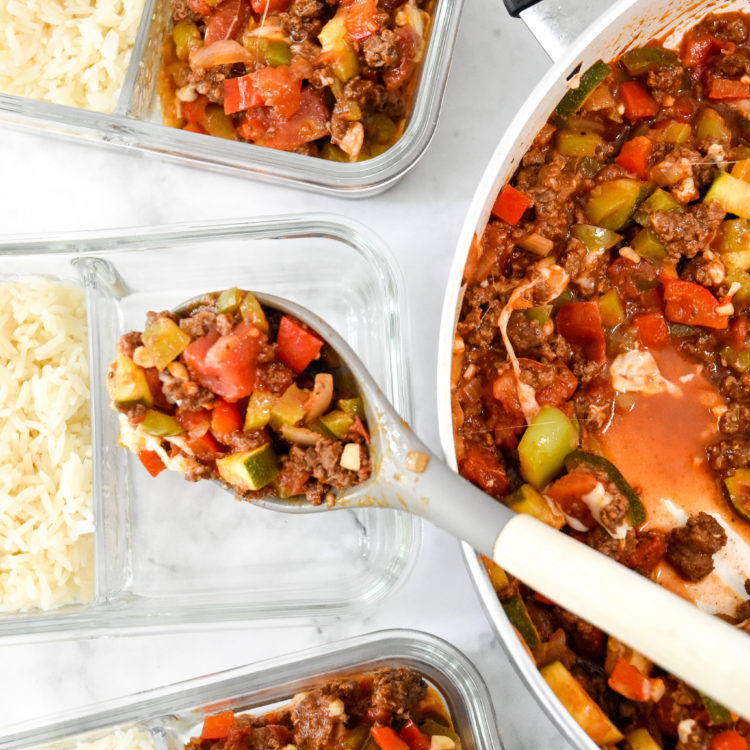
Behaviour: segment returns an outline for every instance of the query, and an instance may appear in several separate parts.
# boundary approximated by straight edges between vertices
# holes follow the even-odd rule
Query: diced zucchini
[[[203,123],[206,130],[210,135],[230,140],[235,140],[235,130],[232,118],[225,113],[222,105],[212,103],[207,105],[206,110],[206,114]]]
[[[625,735],[625,739],[628,744],[629,750],[662,750],[660,745],[655,742],[646,728],[640,728]]]
[[[625,310],[617,290],[613,288],[609,290],[599,297],[598,302],[603,325],[610,328],[617,326],[625,320]]]
[[[725,267],[730,274],[736,271],[744,272],[750,269],[750,222],[745,219],[736,219],[722,222],[719,229],[717,248],[720,253]]]
[[[750,275],[740,268],[735,268],[727,274],[726,283],[730,286],[735,283],[739,284],[739,289],[733,294],[733,300],[738,303],[742,304],[750,300]]]
[[[365,132],[369,143],[374,144],[391,144],[398,138],[398,128],[392,119],[383,113],[376,113],[367,117],[364,121]]]
[[[264,332],[268,333],[269,327],[265,314],[262,307],[256,297],[252,293],[247,292],[242,300],[240,307],[240,312],[243,320],[252,324]]]
[[[142,335],[144,345],[151,355],[157,369],[162,370],[182,353],[189,344],[191,340],[190,336],[173,321],[165,317],[159,317],[151,325],[147,326]]]
[[[724,480],[725,485],[732,505],[739,515],[746,520],[750,521],[750,469],[743,468],[738,470]]]
[[[337,438],[322,422],[320,419],[318,419],[308,425],[309,429],[316,432],[324,437],[329,440],[336,440]]]
[[[727,346],[720,350],[721,359],[736,372],[741,374],[750,369],[750,349],[744,349],[737,351],[731,347]]]
[[[491,559],[481,554],[481,560],[495,591],[499,596],[510,584],[510,580],[504,570]]]
[[[668,257],[667,250],[655,234],[647,226],[638,232],[633,239],[631,245],[633,249],[639,256],[660,267]]]
[[[708,190],[703,200],[707,203],[716,202],[728,213],[734,214],[745,219],[750,219],[750,183],[736,178],[724,172],[720,172]]]
[[[604,144],[601,136],[595,132],[563,129],[556,132],[556,148],[558,152],[565,156],[590,157],[595,157],[598,148]]]
[[[322,52],[329,61],[336,76],[343,82],[347,81],[359,72],[359,65],[357,57],[347,40],[346,17],[346,8],[339,8],[334,16],[324,26],[317,37],[322,47]]]
[[[341,82],[345,83],[358,74],[360,70],[358,55],[348,46],[338,52],[331,66],[334,73]]]
[[[594,252],[603,249],[609,249],[618,243],[622,238],[622,236],[608,229],[592,225],[584,224],[576,224],[571,227],[571,235],[583,243],[589,251]]]
[[[524,311],[525,317],[529,320],[538,322],[540,326],[544,326],[552,315],[552,305],[542,305],[544,306],[533,307]]]
[[[614,231],[618,231],[627,225],[640,203],[648,196],[651,188],[650,183],[624,178],[603,182],[594,188],[591,192],[585,207],[585,213],[592,224]]]
[[[700,140],[714,139],[720,142],[726,143],[731,142],[732,132],[723,117],[714,109],[710,107],[706,107],[699,113],[695,126],[696,137]]]
[[[576,88],[567,91],[556,107],[553,122],[558,127],[562,127],[567,123],[568,119],[578,111],[600,83],[605,79],[610,72],[610,67],[601,60],[598,60],[582,74],[579,84]]]
[[[171,416],[154,409],[149,409],[144,418],[139,424],[139,428],[149,434],[160,437],[168,437],[182,434],[185,430],[183,428],[175,418]]]
[[[651,213],[675,211],[679,213],[684,213],[685,209],[674,197],[671,193],[659,187],[641,205],[634,215],[634,220],[643,226],[648,225],[648,218]]]
[[[188,60],[189,54],[193,47],[198,47],[203,45],[203,38],[201,33],[197,26],[194,22],[184,21],[175,24],[172,33],[176,54],[179,59],[184,61]]]
[[[283,424],[292,425],[298,424],[304,418],[306,411],[305,405],[309,395],[309,393],[299,388],[296,384],[292,383],[278,400],[273,405],[271,409],[269,421],[270,425],[273,429],[278,431]]]
[[[553,509],[540,493],[530,484],[525,484],[503,499],[504,503],[515,512],[530,515],[554,528],[560,529],[565,523],[564,517]]]
[[[578,680],[574,678],[561,662],[556,661],[547,665],[540,670],[543,677],[559,700],[590,738],[598,745],[604,745],[615,744],[623,739],[623,735],[614,725],[602,710],[588,694]]]
[[[545,485],[560,472],[567,456],[578,446],[578,431],[567,416],[557,408],[545,404],[530,423],[519,443],[518,450],[521,475],[525,480],[538,489]]]
[[[508,618],[512,624],[520,634],[530,649],[532,649],[539,645],[540,641],[539,634],[519,593],[514,593],[512,596],[501,599],[501,604]]]
[[[328,430],[339,439],[343,438],[347,433],[355,420],[348,414],[341,410],[334,410],[320,417],[320,421],[323,425]]]
[[[140,403],[146,406],[153,406],[153,399],[144,370],[127,357],[118,352],[116,360],[110,369],[111,376],[108,376],[107,385],[108,394],[114,403],[121,406],[127,406]]]
[[[216,466],[219,476],[228,484],[249,491],[255,491],[261,489],[275,479],[279,472],[278,459],[270,443],[265,444],[253,450],[234,454],[216,460]]]
[[[249,400],[246,412],[244,426],[243,430],[247,432],[265,427],[269,422],[273,406],[279,397],[271,392],[261,391],[254,391]]]
[[[684,122],[673,121],[660,131],[662,141],[679,145],[687,142],[692,135],[692,131],[691,127],[688,123]]]
[[[364,406],[361,397],[353,397],[355,398],[343,399],[339,399],[337,403],[340,410],[344,411],[347,414],[354,419],[357,417],[364,418]]]
[[[217,298],[216,304],[217,312],[221,314],[234,312],[239,307],[241,296],[241,294],[237,287],[232,287],[232,288],[222,291]]]
[[[699,693],[702,701],[709,715],[710,720],[712,724],[722,724],[732,722],[732,716],[730,712],[727,708],[704,693]]]
[[[672,67],[678,65],[679,61],[675,53],[660,47],[647,46],[629,50],[622,55],[621,61],[630,76],[636,76],[661,67]]]

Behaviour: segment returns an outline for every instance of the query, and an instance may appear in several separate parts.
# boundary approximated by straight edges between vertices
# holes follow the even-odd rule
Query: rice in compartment
[[[143,8],[143,0],[3,0],[0,4],[0,92],[103,112],[110,112],[114,109],[124,79]]]
[[[135,726],[127,727],[112,728],[108,733],[95,739],[87,739],[83,737],[74,737],[35,747],[29,750],[154,750],[155,746],[151,734],[143,729]]]
[[[47,610],[70,603],[90,600],[93,595],[93,545],[92,468],[89,402],[89,374],[85,296],[78,286],[34,277],[18,283],[0,283],[0,611],[13,612],[37,608]]]

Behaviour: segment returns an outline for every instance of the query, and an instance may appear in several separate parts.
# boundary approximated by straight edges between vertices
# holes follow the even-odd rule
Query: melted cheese
[[[623,523],[615,529],[611,530],[601,522],[601,516],[604,509],[612,502],[613,498],[605,489],[601,482],[597,482],[596,486],[588,493],[582,496],[582,500],[588,507],[596,521],[606,530],[609,535],[616,539],[623,539],[627,536],[628,527],[627,523]]]
[[[186,473],[192,468],[186,457],[179,454],[173,457],[163,449],[161,443],[165,440],[172,443],[187,451],[183,439],[179,437],[160,438],[146,433],[132,426],[124,414],[119,414],[120,423],[119,444],[136,454],[143,450],[156,452],[164,464],[168,469],[182,473]]]
[[[662,376],[658,366],[653,356],[649,351],[639,350],[631,350],[617,356],[610,366],[610,376],[613,387],[620,392],[636,392],[648,394],[660,393],[666,391],[674,396],[680,394],[680,389]]]

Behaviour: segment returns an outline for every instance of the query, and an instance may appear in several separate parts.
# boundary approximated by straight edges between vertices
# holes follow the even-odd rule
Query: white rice
[[[0,0],[0,92],[103,112],[112,112],[124,79],[143,8],[143,0]]]
[[[11,612],[37,608],[48,610],[68,603],[89,601],[93,595],[93,514],[87,330],[84,295],[79,286],[32,277],[17,283],[0,283],[0,611]]]
[[[135,727],[123,727],[110,730],[108,734],[93,740],[81,739],[74,737],[35,747],[29,750],[154,750],[155,745],[151,734],[143,729]]]

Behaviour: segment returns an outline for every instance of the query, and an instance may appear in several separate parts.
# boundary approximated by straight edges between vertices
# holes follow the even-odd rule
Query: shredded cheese
[[[648,394],[653,394],[665,391],[673,395],[681,395],[680,389],[662,376],[655,360],[650,352],[636,349],[620,354],[615,358],[610,367],[610,376],[613,387],[619,392],[638,392]]]

